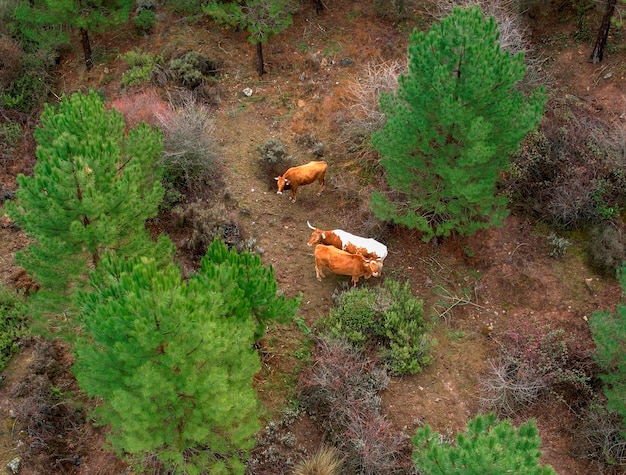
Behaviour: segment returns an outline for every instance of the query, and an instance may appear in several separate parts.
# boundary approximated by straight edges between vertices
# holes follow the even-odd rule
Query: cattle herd
[[[324,277],[323,268],[325,267],[335,274],[352,276],[353,285],[356,286],[361,276],[367,279],[380,276],[383,266],[383,262],[387,255],[387,246],[373,239],[360,237],[339,229],[328,231],[321,230],[314,227],[307,221],[307,226],[313,230],[308,246],[316,245],[314,252],[316,276],[319,281]],[[278,188],[277,194],[282,194],[283,190],[290,188],[290,201],[295,202],[297,190],[300,185],[307,185],[316,181],[320,182],[319,196],[323,190],[327,163],[323,161],[312,161],[307,164],[290,168],[280,176],[275,178]]]

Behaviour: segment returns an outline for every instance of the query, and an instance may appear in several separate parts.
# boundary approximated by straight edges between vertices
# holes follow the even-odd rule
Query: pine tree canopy
[[[250,34],[248,41],[254,44],[267,42],[270,36],[280,33],[292,24],[292,15],[294,8],[290,0],[248,0],[244,2],[208,2],[203,8],[204,12],[222,24],[239,28],[246,31]]]
[[[200,270],[197,276],[198,279],[220,282],[223,294],[231,296],[226,300],[232,306],[229,310],[229,317],[238,320],[247,320],[251,315],[255,323],[254,342],[258,341],[264,334],[266,326],[270,320],[275,320],[283,324],[293,318],[300,304],[301,296],[291,299],[278,295],[278,287],[272,266],[266,268],[258,254],[247,252],[238,253],[233,249],[229,250],[221,240],[215,240],[209,247],[201,262]]]
[[[524,59],[522,53],[512,56],[500,48],[497,25],[493,17],[485,18],[479,6],[457,9],[426,32],[413,31],[408,50],[408,73],[399,76],[397,93],[380,95],[380,106],[387,119],[383,129],[374,134],[372,141],[381,156],[380,164],[385,168],[387,181],[392,191],[387,197],[379,192],[372,195],[372,208],[377,216],[422,231],[425,240],[438,236],[447,236],[454,232],[466,235],[501,222],[506,215],[506,198],[496,195],[498,175],[506,171],[510,156],[529,132],[537,127],[542,115],[545,96],[540,88],[527,97],[515,87],[525,74]]]
[[[41,117],[41,125],[35,132],[37,162],[32,176],[19,175],[15,202],[7,204],[8,212],[32,239],[34,243],[18,256],[18,262],[41,284],[42,290],[61,294],[74,285],[84,283],[89,272],[107,252],[115,252],[124,256],[147,255],[156,256],[161,255],[166,262],[172,253],[171,243],[163,238],[157,246],[150,239],[144,224],[146,220],[156,215],[163,195],[158,165],[163,141],[160,133],[143,124],[125,133],[122,116],[116,110],[106,110],[99,96],[93,91],[85,95],[78,93],[63,99],[57,109],[47,105]]]
[[[232,290],[239,288],[238,263],[233,263],[234,271],[229,273],[229,264],[224,260],[215,280],[204,273],[208,263],[187,281],[182,280],[180,269],[172,264],[164,267],[151,258],[121,259],[107,255],[92,278],[92,292],[82,292],[79,298],[84,335],[75,346],[75,373],[80,386],[90,396],[100,398],[101,404],[94,414],[99,424],[110,426],[109,439],[115,449],[141,458],[153,454],[175,473],[243,473],[246,453],[254,444],[254,437],[259,428],[257,399],[252,380],[260,367],[260,360],[253,346],[257,324],[250,312],[245,316],[240,303],[243,293]]]
[[[492,413],[487,415],[478,415],[468,422],[467,432],[457,434],[456,444],[446,443],[441,435],[433,432],[429,426],[420,427],[412,440],[414,445],[413,458],[419,473],[426,475],[480,475],[513,473],[517,475],[551,475],[556,473],[551,466],[542,466],[539,462],[540,454],[539,447],[541,442],[534,419],[516,429],[509,420],[498,421],[495,415]]]

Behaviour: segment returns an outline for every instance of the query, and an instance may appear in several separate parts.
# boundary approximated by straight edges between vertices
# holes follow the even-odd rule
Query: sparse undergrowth
[[[379,392],[387,386],[389,379],[386,371],[377,362],[366,357],[363,353],[337,340],[319,339],[313,363],[303,371],[300,381],[300,399],[303,406],[313,419],[328,431],[332,441],[345,457],[344,473],[365,473],[406,474],[411,473],[408,435],[396,433],[381,412]]]
[[[484,410],[494,411],[503,416],[514,415],[534,404],[547,394],[551,394],[569,404],[575,400],[577,404],[592,396],[591,379],[597,371],[589,353],[576,348],[563,329],[556,329],[529,318],[514,321],[498,336],[499,356],[491,361],[490,371],[481,379],[481,404]]]
[[[82,403],[75,397],[76,383],[71,373],[65,356],[67,351],[59,341],[37,340],[34,344],[34,357],[27,369],[27,375],[23,380],[15,382],[10,389],[10,395],[13,399],[11,413],[15,423],[13,428],[24,431],[20,438],[24,443],[20,450],[22,458],[35,468],[37,473],[74,473],[89,448],[83,445],[84,440],[83,427],[86,421]]]

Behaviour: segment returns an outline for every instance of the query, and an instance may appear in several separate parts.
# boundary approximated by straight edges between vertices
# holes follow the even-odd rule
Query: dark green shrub
[[[0,164],[11,158],[17,145],[22,138],[23,134],[22,126],[18,123],[12,122],[0,122]]]
[[[368,343],[381,343],[380,354],[392,374],[406,374],[417,373],[432,360],[431,351],[435,341],[429,332],[430,325],[425,322],[423,316],[423,301],[413,296],[408,283],[403,284],[388,278],[382,286],[372,288],[366,287],[350,290],[339,295],[335,306],[327,317],[320,322],[320,331],[330,337],[344,340],[357,348],[364,349]]]
[[[410,374],[419,372],[425,366],[431,363],[432,359],[431,352],[435,342],[428,332],[428,327],[423,318],[423,300],[414,298],[408,283],[402,284],[394,280],[386,279],[384,287],[386,291],[381,294],[378,299],[379,309],[385,303],[387,307],[382,309],[382,321],[379,335],[385,338],[387,345],[381,352],[382,357],[387,363],[392,374]]]
[[[171,60],[169,68],[173,76],[177,81],[182,86],[192,90],[203,84],[205,78],[216,75],[218,70],[218,66],[216,62],[196,51],[190,51],[183,56]]]
[[[155,27],[156,23],[156,13],[151,10],[142,10],[141,12],[137,13],[133,20],[136,29],[141,32],[147,33],[151,31]]]
[[[175,13],[186,15],[197,16],[201,16],[202,11],[201,7],[202,3],[195,0],[166,0],[165,3],[166,6]]]
[[[377,329],[379,315],[376,310],[377,298],[376,292],[365,287],[358,289],[352,289],[340,294],[335,301],[335,307],[331,309],[329,316],[322,321],[321,327],[324,333],[333,338],[344,340],[359,348],[364,348],[367,341],[381,332]]]
[[[28,331],[26,310],[23,296],[7,288],[4,284],[0,283],[0,372],[4,369],[11,356],[18,351],[18,343],[21,337],[25,336]]]
[[[295,161],[293,157],[287,155],[285,146],[281,140],[272,136],[264,142],[258,149],[259,154],[258,159],[259,168],[262,176],[266,177],[270,177],[273,183],[273,178],[282,174],[289,168],[295,165]]]
[[[55,63],[58,53],[51,50],[42,49],[34,53],[26,53],[21,56],[21,67],[18,75],[16,70],[10,74],[11,82],[7,85],[0,88],[0,107],[30,114],[34,109],[43,104],[47,95],[48,87],[51,81],[50,70]]]
[[[136,48],[122,55],[121,59],[128,64],[128,70],[123,73],[120,83],[122,87],[132,87],[151,80],[153,72],[158,64],[162,63],[163,60],[161,56],[153,54],[149,52],[144,52]]]
[[[590,263],[592,267],[602,274],[608,276],[614,276],[617,270],[626,259],[625,237],[623,226],[610,222],[595,227],[591,230],[588,242],[588,254]]]

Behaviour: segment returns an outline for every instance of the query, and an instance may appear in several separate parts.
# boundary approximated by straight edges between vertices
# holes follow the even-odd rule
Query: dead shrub
[[[496,412],[503,416],[511,416],[532,405],[547,393],[551,393],[562,399],[567,395],[578,398],[591,395],[591,391],[589,383],[593,369],[590,354],[573,346],[573,341],[566,339],[564,330],[547,327],[533,320],[517,319],[496,338],[500,352],[499,357],[491,361],[491,368],[480,381],[481,391],[480,399],[483,409]]]
[[[378,393],[388,385],[389,378],[385,370],[363,354],[338,340],[319,339],[313,364],[306,368],[301,375],[299,383],[300,400],[307,412],[318,421],[329,433],[346,458],[344,469],[344,473],[365,473],[369,474],[388,473],[410,473],[410,451],[407,452],[408,437],[394,434],[390,425],[380,413],[380,397]]]
[[[379,98],[381,93],[392,93],[396,91],[398,86],[398,76],[406,70],[406,65],[398,61],[388,61],[380,64],[368,63],[362,73],[356,76],[356,80],[349,85],[349,92],[353,103],[349,110],[349,114],[345,114],[341,117],[340,130],[340,141],[348,146],[351,151],[366,149],[370,148],[369,141],[372,134],[383,127],[385,122],[385,115],[379,108]]]
[[[359,401],[370,406],[375,412],[380,410],[380,398],[376,393],[385,388],[389,382],[389,378],[385,369],[379,367],[361,351],[356,350],[346,343],[333,339],[322,338],[318,342],[313,364],[304,370],[299,381],[300,399],[307,411],[321,420],[324,426],[335,434],[342,432],[350,420],[350,402]]]
[[[16,41],[4,35],[0,35],[0,88],[3,89],[8,88],[10,84],[19,78],[23,71],[23,59],[22,61],[23,52]]]
[[[308,149],[308,151],[318,159],[320,159],[324,156],[326,152],[326,148],[323,142],[317,139],[314,134],[310,133],[299,135],[295,138],[296,143]]]
[[[180,98],[181,102],[167,111],[174,111],[157,115],[158,123],[164,135],[164,148],[161,160],[161,164],[164,170],[164,182],[166,190],[176,190],[182,194],[196,190],[201,186],[208,185],[214,193],[218,193],[224,189],[222,166],[214,139],[214,121],[210,112],[207,107],[197,102],[191,94]]]
[[[292,431],[292,425],[301,415],[300,411],[289,408],[283,411],[279,419],[270,421],[257,435],[257,443],[246,463],[246,474],[266,474],[291,473],[295,463],[294,457],[305,455],[306,449],[296,444],[297,439]]]
[[[513,157],[510,170],[503,184],[503,189],[509,196],[512,206],[558,227],[568,229],[583,228],[612,219],[618,215],[626,200],[626,145],[621,128],[600,122],[587,108],[574,98],[569,96],[561,101],[554,100],[548,105],[546,115],[538,131],[530,134],[522,144],[520,151]]]
[[[588,252],[590,264],[597,271],[606,276],[614,277],[617,271],[626,260],[626,251],[624,225],[616,222],[610,222],[595,227],[591,230],[588,242]]]
[[[174,206],[172,212],[178,219],[181,227],[190,227],[192,236],[186,241],[186,246],[190,253],[197,257],[202,257],[213,240],[218,238],[224,241],[228,247],[233,247],[238,251],[249,250],[253,245],[253,241],[246,241],[243,236],[235,214],[229,211],[223,201],[217,200],[211,202],[197,202]]]
[[[598,461],[598,473],[623,473],[626,468],[626,440],[623,429],[623,423],[617,414],[608,412],[605,405],[596,401],[586,407],[581,415],[576,430],[576,435],[573,439],[577,442],[574,449],[577,457]]]

